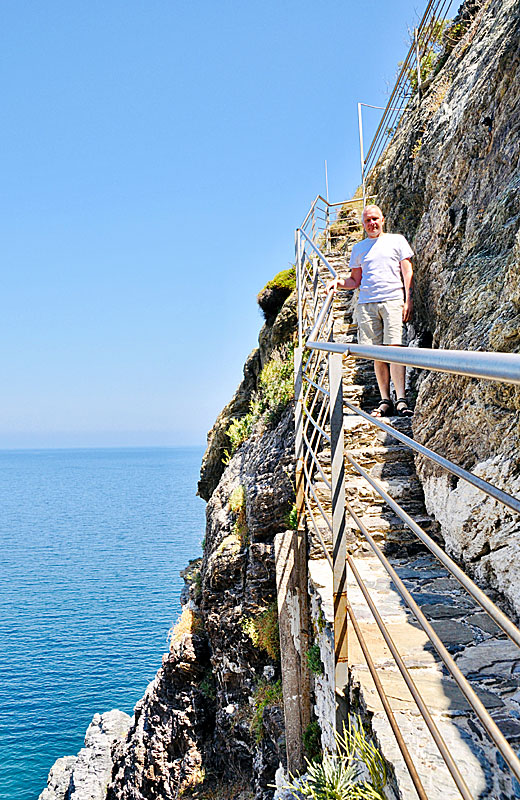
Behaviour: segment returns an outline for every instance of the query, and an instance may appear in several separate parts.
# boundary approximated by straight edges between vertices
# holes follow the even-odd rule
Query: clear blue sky
[[[409,0],[327,4],[305,0],[190,0],[3,0],[0,9],[1,138],[0,239],[2,264],[0,330],[0,447],[41,447],[199,444],[237,385],[245,358],[255,345],[261,320],[254,298],[267,280],[293,260],[293,232],[317,192],[324,192],[324,159],[328,161],[331,200],[348,198],[359,183],[357,100],[383,106],[408,45],[408,30],[425,8]]]

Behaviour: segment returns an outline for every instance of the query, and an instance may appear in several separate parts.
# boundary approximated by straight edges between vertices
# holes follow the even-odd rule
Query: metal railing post
[[[301,349],[303,343],[303,332],[302,309],[302,275],[301,252],[301,242],[300,231],[298,228],[295,233],[296,278],[298,313],[298,344]]]
[[[358,102],[358,124],[360,147],[361,178],[362,188],[363,208],[365,207],[366,201],[365,172],[365,165],[364,154],[363,139],[362,116],[362,103]]]
[[[348,676],[347,623],[347,575],[346,546],[346,520],[344,474],[345,470],[344,459],[343,404],[342,375],[342,357],[337,354],[330,354],[329,359],[330,423],[331,445],[331,487],[333,554],[333,595],[334,617],[335,679],[336,711],[336,731],[341,732],[346,713]]]
[[[415,52],[416,58],[417,80],[417,86],[419,101],[421,97],[421,65],[419,48],[419,44],[418,31],[415,27],[414,32]]]

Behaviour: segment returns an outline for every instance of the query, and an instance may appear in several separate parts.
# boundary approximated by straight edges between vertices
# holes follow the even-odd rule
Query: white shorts
[[[362,303],[357,305],[358,344],[387,345],[402,345],[403,335],[403,316],[404,299],[398,299],[372,303]]]

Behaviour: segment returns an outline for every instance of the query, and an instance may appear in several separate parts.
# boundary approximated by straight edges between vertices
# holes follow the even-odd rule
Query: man
[[[413,307],[411,294],[413,271],[410,259],[414,253],[403,235],[383,232],[384,220],[380,207],[372,205],[365,207],[362,217],[363,225],[368,237],[353,246],[349,266],[352,272],[348,278],[336,278],[328,284],[327,290],[360,288],[357,308],[358,340],[359,344],[386,345],[402,345],[402,324],[410,319]],[[411,416],[413,412],[408,406],[405,396],[405,366],[374,360],[374,367],[381,399],[377,408],[371,414],[376,417],[391,416],[396,412],[400,416]],[[395,408],[390,397],[390,377],[393,382],[397,398]]]

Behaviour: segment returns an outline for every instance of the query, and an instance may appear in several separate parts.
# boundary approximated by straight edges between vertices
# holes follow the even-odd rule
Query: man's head
[[[364,228],[369,238],[377,238],[383,233],[384,217],[380,208],[375,205],[369,205],[364,208],[362,218]]]

